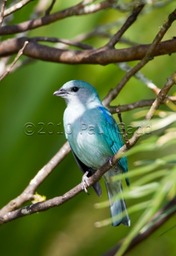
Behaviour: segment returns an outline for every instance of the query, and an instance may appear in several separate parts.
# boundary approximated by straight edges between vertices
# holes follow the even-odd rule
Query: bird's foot
[[[88,192],[87,188],[90,184],[89,183],[89,177],[88,176],[89,172],[88,171],[86,172],[85,173],[82,177],[82,188],[87,194]]]
[[[110,157],[109,159],[109,163],[112,168],[114,166],[113,161],[113,157]]]

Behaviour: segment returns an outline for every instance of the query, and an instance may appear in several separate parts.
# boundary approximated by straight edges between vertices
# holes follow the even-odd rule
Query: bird
[[[91,176],[100,167],[113,157],[123,145],[123,141],[117,123],[107,108],[104,107],[95,88],[87,82],[80,80],[72,80],[65,83],[61,88],[54,92],[54,96],[59,96],[65,100],[66,106],[63,117],[63,122],[66,139],[68,140],[70,146],[75,159],[80,168],[87,177]],[[130,227],[130,219],[128,214],[126,204],[122,192],[122,181],[112,179],[120,173],[127,172],[128,170],[127,158],[123,156],[116,165],[103,175],[105,183],[110,204],[110,209],[113,227],[122,224]],[[96,182],[93,187],[99,197],[102,192],[99,182]],[[129,184],[129,179],[125,179],[128,186]]]

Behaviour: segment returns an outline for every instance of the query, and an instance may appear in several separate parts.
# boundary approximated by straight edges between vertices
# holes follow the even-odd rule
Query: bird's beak
[[[61,88],[61,89],[58,90],[53,93],[54,96],[60,96],[61,97],[67,94],[66,90],[65,90]]]

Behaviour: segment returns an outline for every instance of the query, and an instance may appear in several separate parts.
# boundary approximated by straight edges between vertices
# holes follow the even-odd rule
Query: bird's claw
[[[88,171],[86,172],[85,173],[82,177],[82,189],[86,192],[84,193],[88,193],[87,187],[90,185],[89,182],[89,177],[87,176],[89,172]]]
[[[114,166],[113,161],[113,157],[110,157],[109,159],[109,163],[112,168]]]

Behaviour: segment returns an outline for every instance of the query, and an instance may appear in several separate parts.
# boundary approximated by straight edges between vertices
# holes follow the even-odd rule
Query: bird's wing
[[[121,134],[117,124],[112,116],[107,109],[102,106],[99,106],[98,108],[101,113],[101,121],[103,133],[104,138],[114,154],[122,147],[124,143],[123,143]],[[124,172],[127,172],[128,170],[127,160],[126,157],[122,157],[118,162],[118,164]]]
[[[72,149],[72,151],[73,155],[76,161],[76,162],[78,165],[81,171],[84,173],[88,172],[88,177],[89,177],[96,171],[91,168],[87,166],[82,162],[81,162],[74,152]],[[99,183],[100,182],[95,182],[97,183],[93,184],[93,187],[98,196],[100,196],[102,193],[101,187]]]

